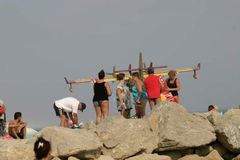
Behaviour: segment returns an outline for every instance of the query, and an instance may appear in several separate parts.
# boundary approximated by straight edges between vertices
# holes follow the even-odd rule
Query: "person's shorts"
[[[155,101],[159,98],[150,98],[151,101]]]
[[[108,102],[108,100],[101,100],[99,101],[93,101],[94,107],[99,107],[100,106],[101,107],[104,102]]]
[[[67,117],[68,117],[68,116],[67,112],[65,112],[61,109],[56,106],[54,102],[54,104],[53,107],[55,111],[56,116],[57,116],[61,117],[59,116],[64,115]]]

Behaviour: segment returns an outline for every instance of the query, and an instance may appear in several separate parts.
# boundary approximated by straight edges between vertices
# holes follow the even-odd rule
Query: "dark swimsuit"
[[[94,95],[93,100],[94,104],[98,105],[96,106],[101,106],[102,102],[104,101],[108,101],[109,99],[108,100],[108,95],[107,90],[105,86],[105,82],[101,83],[95,83],[94,86]]]
[[[167,85],[170,89],[173,88],[177,88],[177,82],[176,84],[177,79],[177,77],[174,81],[174,83],[170,83],[171,80],[169,79],[167,79]],[[178,94],[179,96],[178,91],[169,91],[171,92],[173,96],[178,96]]]

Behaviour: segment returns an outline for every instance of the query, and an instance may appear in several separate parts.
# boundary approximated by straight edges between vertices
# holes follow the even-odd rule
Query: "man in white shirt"
[[[66,97],[68,98],[59,99],[61,100],[56,100],[53,106],[57,117],[58,115],[60,118],[60,126],[64,127],[68,127],[68,126],[69,116],[73,123],[73,127],[75,128],[79,128],[78,121],[78,110],[82,111],[86,108],[86,104],[78,101],[78,100],[72,97]]]

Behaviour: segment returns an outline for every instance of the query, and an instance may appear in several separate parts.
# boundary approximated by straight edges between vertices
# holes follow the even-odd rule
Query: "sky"
[[[74,0],[70,1],[60,0],[43,0],[39,1],[25,0],[0,0],[0,99],[4,100],[7,108],[7,119],[12,119],[14,112],[19,111],[23,112],[23,118],[31,128],[39,128],[52,125],[58,125],[59,121],[54,112],[52,106],[55,100],[70,96],[76,97],[87,104],[87,110],[79,115],[79,121],[95,120],[95,113],[92,103],[93,90],[92,84],[74,85],[75,93],[70,93],[64,80],[65,76],[71,79],[76,79],[88,77],[94,78],[101,69],[111,72],[114,65],[119,69],[126,69],[130,63],[136,67],[138,63],[138,54],[142,51],[146,64],[152,62],[156,65],[167,65],[171,69],[194,66],[200,62],[202,66],[198,80],[194,80],[191,73],[185,73],[177,76],[181,82],[180,100],[182,105],[192,112],[197,111],[205,111],[210,104],[216,104],[222,110],[238,106],[240,102],[239,93],[240,87],[239,83],[240,75],[240,22],[239,18],[240,12],[240,0],[170,0]],[[110,110],[111,114],[117,113],[115,101],[115,94],[110,99]],[[116,84],[111,84],[114,94]]]

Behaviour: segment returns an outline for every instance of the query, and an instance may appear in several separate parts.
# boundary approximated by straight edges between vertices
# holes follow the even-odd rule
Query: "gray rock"
[[[47,140],[51,142],[52,149],[53,151],[53,155],[58,157],[62,159],[73,156],[74,157],[86,159],[94,159],[99,157],[101,153],[102,145],[102,144],[97,136],[92,132],[88,131],[84,129],[71,129],[60,127],[50,127],[43,129],[38,136],[39,137],[41,136]]]
[[[114,116],[108,118],[99,125],[96,132],[97,134],[100,138],[103,143],[105,148],[103,151],[104,155],[109,155],[115,159],[125,159],[132,156],[143,152],[148,153],[152,153],[152,152],[156,147],[157,149],[157,140],[158,142],[157,136],[151,129],[149,126],[148,122],[141,119],[126,119],[120,116]]]
[[[160,155],[165,155],[171,157],[172,160],[177,160],[183,157],[182,153],[180,152],[182,151],[165,151],[157,153]]]
[[[238,156],[232,159],[233,160],[240,160],[240,155],[238,155]]]
[[[80,160],[77,158],[73,157],[69,157],[68,160]]]
[[[159,138],[157,151],[177,150],[181,150],[189,148],[193,148],[203,146],[208,144],[216,140],[215,131],[209,121],[203,118],[189,113],[181,106],[175,103],[162,102],[159,106],[154,109],[146,118],[149,122],[152,129],[157,134]]]
[[[231,109],[224,114],[222,118],[217,121],[215,125],[218,141],[226,148],[232,152],[236,153],[240,153],[240,109]]]
[[[95,130],[97,126],[96,125],[93,121],[89,121],[89,122],[84,123],[83,128],[89,130]]]
[[[35,155],[33,149],[33,144],[28,142],[25,140],[1,140],[0,143],[0,159],[3,160],[31,160],[35,159]]]
[[[134,157],[132,157],[126,160],[171,160],[171,158],[167,156],[162,156],[155,154],[142,154]]]
[[[202,146],[195,149],[195,154],[196,154],[200,156],[207,156],[211,151],[211,146],[207,145],[206,146]]]
[[[223,160],[223,158],[219,155],[217,151],[213,150],[215,151],[213,151],[208,155],[205,157],[201,157],[198,155],[189,155],[179,159],[180,160]]]
[[[96,160],[114,160],[112,157],[104,155],[102,155]]]
[[[212,151],[213,150],[215,150],[222,156],[228,152],[228,151],[222,144],[218,142],[215,142],[211,144]]]

